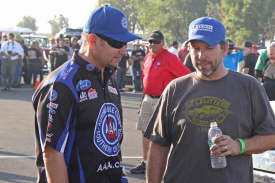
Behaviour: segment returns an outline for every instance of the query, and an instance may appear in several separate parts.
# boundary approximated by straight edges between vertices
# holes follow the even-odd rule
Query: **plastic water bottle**
[[[222,132],[220,128],[218,127],[216,122],[211,122],[210,124],[210,128],[208,132],[208,143],[210,148],[214,143],[214,139],[217,137],[222,135]],[[214,168],[225,168],[227,164],[226,161],[226,157],[221,157],[215,156],[210,152],[211,167]]]

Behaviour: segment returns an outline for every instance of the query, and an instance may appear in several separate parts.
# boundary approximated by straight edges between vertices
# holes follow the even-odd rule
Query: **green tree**
[[[67,18],[61,14],[58,16],[55,15],[53,18],[54,19],[49,20],[48,23],[50,24],[51,28],[51,32],[52,36],[53,36],[57,33],[63,28],[68,28],[69,26],[69,22],[68,18]]]
[[[26,28],[30,28],[31,30],[35,31],[39,28],[36,26],[36,19],[30,16],[23,16],[21,21],[17,24],[17,26]]]
[[[274,30],[275,20],[274,16],[275,2],[274,0],[209,0],[212,4],[208,9],[208,13],[213,15],[213,11],[216,7],[220,11],[215,11],[220,19],[225,25],[227,29],[227,37],[233,40],[238,44],[242,44],[245,40],[250,40],[258,44],[264,44],[265,39],[272,39]]]

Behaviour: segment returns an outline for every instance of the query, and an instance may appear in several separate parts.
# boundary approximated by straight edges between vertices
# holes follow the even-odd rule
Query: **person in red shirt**
[[[144,59],[143,72],[143,77],[144,97],[140,108],[139,119],[137,125],[137,130],[141,131],[143,135],[145,131],[154,108],[163,91],[170,81],[176,78],[190,73],[189,69],[185,67],[177,57],[164,48],[164,37],[162,33],[158,31],[153,31],[149,39],[150,46],[150,50]],[[143,149],[143,161],[136,167],[129,171],[133,174],[144,174],[146,165],[147,155],[149,143],[149,140],[143,137],[142,143]]]

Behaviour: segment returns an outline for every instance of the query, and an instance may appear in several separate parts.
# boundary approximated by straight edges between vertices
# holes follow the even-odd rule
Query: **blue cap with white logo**
[[[140,39],[142,38],[138,36],[129,32],[128,29],[127,23],[127,19],[123,12],[120,10],[112,7],[108,5],[105,5],[93,11],[83,29],[83,32],[90,34],[90,33],[94,33],[102,35],[121,42],[127,42],[132,41],[136,39]]]
[[[226,30],[223,24],[217,19],[209,17],[201,17],[191,22],[189,26],[188,42],[194,40],[199,40],[204,42],[211,46],[214,46],[218,44],[219,42],[224,41],[225,41],[226,35]]]

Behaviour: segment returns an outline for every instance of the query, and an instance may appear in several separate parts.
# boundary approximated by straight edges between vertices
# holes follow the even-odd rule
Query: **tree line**
[[[273,40],[275,33],[275,0],[98,0],[98,7],[104,4],[109,4],[122,10],[128,15],[128,25],[130,30],[135,33],[140,34],[145,38],[154,30],[159,29],[165,34],[166,42],[170,43],[174,40],[182,42],[186,40],[188,36],[188,26],[191,21],[199,17],[205,16],[209,16],[217,18],[223,22],[227,29],[227,37],[239,44],[240,44],[247,40],[253,41],[255,44],[263,45],[266,40]],[[55,16],[48,22],[51,27],[52,35],[54,35],[63,28],[69,26],[69,20],[61,14],[60,16]],[[23,17],[18,26],[31,28],[33,31],[37,30],[35,23],[35,19],[31,17]]]
[[[170,44],[174,39],[182,42],[188,38],[188,26],[191,21],[199,17],[205,16],[209,16],[217,18],[223,22],[227,29],[227,37],[233,40],[238,44],[240,44],[247,40],[250,40],[258,44],[264,44],[264,40],[272,40],[275,35],[275,0],[98,0],[98,7],[106,3],[123,10],[128,16],[128,25],[131,31],[138,33],[139,32],[143,32],[146,37],[152,30],[159,29],[165,34],[166,40]]]

